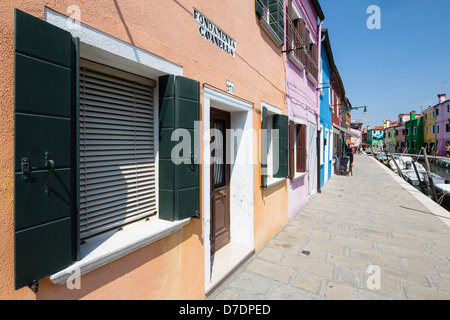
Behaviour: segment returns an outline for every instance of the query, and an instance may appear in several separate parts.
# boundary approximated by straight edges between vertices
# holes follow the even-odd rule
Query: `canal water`
[[[430,167],[430,171],[438,175],[443,178],[450,178],[450,168],[444,168],[438,165],[437,165],[433,162],[429,162]],[[431,190],[428,186],[425,190],[426,195],[432,198],[432,194]],[[445,204],[440,205],[449,211],[450,211],[450,206]],[[425,161],[420,161],[418,162],[422,164],[426,169],[426,166]],[[416,188],[420,190],[420,189],[421,188],[417,187]]]

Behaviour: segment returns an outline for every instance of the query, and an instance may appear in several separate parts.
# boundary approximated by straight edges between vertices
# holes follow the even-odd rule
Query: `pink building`
[[[450,100],[446,98],[446,94],[442,93],[438,94],[439,102],[435,107],[436,113],[436,147],[438,156],[446,156],[445,148],[446,144],[450,144]]]
[[[320,52],[321,48],[319,36],[324,16],[318,0],[285,0],[287,14],[286,33],[286,48],[287,52],[285,56],[286,62],[286,88],[288,115],[294,134],[302,136],[302,140],[295,139],[295,144],[299,141],[303,141],[303,150],[298,149],[297,145],[290,146],[296,151],[292,157],[289,166],[294,168],[290,173],[289,196],[289,217],[293,216],[301,210],[307,202],[309,197],[315,193],[317,189],[317,151],[316,140],[319,124],[319,92],[318,87],[321,82],[320,69]],[[292,50],[306,46],[308,49]]]
[[[395,128],[396,134],[396,152],[404,152],[406,147],[405,138],[405,122],[410,120],[410,114],[408,113],[402,113],[398,115],[398,124]]]

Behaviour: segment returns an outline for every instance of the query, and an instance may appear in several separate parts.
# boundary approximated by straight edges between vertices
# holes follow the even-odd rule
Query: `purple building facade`
[[[445,150],[446,144],[450,144],[450,100],[446,98],[446,94],[440,93],[442,94],[438,94],[439,102],[435,107],[436,111],[436,148],[438,156],[445,156],[446,154]]]

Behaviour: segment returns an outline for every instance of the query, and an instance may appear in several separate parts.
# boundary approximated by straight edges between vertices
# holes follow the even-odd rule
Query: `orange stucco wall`
[[[227,1],[205,1],[183,0],[164,1],[156,0],[106,0],[86,1],[64,0],[59,1],[33,0],[23,1],[5,0],[0,9],[0,69],[2,73],[0,80],[0,154],[0,249],[0,299],[204,299],[204,273],[203,220],[194,219],[180,231],[81,277],[81,290],[70,290],[64,285],[58,286],[45,279],[40,281],[39,293],[35,294],[27,287],[14,291],[14,192],[13,169],[14,143],[14,99],[13,95],[14,63],[14,7],[44,20],[45,7],[65,15],[69,6],[78,5],[81,10],[81,23],[94,28],[183,67],[183,75],[222,90],[226,91],[226,79],[235,82],[235,96],[254,103],[253,120],[254,128],[258,130],[261,126],[260,105],[261,100],[278,107],[286,114],[284,55],[260,26],[255,12],[254,1],[231,0]],[[254,227],[255,245],[258,249],[288,221],[288,187],[286,182],[264,191],[260,187],[260,142],[258,139],[257,162],[254,166]],[[232,57],[199,35],[198,24],[192,17],[193,6],[238,42],[236,56]]]

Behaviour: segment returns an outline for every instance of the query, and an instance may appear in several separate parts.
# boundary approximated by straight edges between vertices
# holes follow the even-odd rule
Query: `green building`
[[[372,149],[377,150],[382,150],[383,148],[383,126],[373,127],[372,129],[368,128],[367,135],[367,143]]]
[[[422,147],[424,143],[424,132],[423,119],[422,114],[416,114],[415,111],[410,111],[410,120],[405,122],[405,136],[406,148],[408,148],[407,153],[412,154],[418,154]]]

